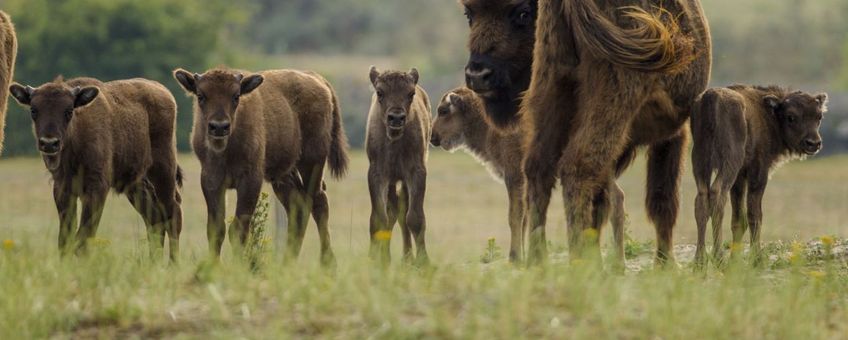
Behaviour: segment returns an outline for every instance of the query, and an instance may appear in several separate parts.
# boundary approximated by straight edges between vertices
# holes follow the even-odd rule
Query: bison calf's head
[[[226,149],[228,139],[233,133],[237,125],[237,111],[241,97],[250,93],[262,84],[264,79],[261,75],[255,74],[246,77],[240,73],[226,70],[215,70],[202,74],[192,73],[178,68],[174,73],[175,78],[185,90],[195,96],[195,121],[200,123],[206,130],[206,143],[212,151],[221,152]],[[200,130],[194,133],[202,133]]]
[[[466,86],[477,93],[485,102],[488,113],[496,124],[505,125],[516,117],[521,93],[529,87],[535,37],[535,25],[539,1],[533,0],[518,1],[514,0],[462,0],[470,29],[468,43],[469,59],[465,69]]]
[[[466,135],[465,134],[468,126],[476,122],[470,121],[481,117],[471,114],[471,110],[483,110],[480,106],[479,99],[471,90],[464,88],[460,88],[452,91],[443,96],[437,109],[437,116],[433,123],[431,139],[432,146],[440,147],[447,151],[453,151],[465,144]]]
[[[764,97],[764,104],[776,117],[784,144],[792,151],[800,154],[813,155],[819,152],[822,147],[822,139],[819,131],[823,115],[827,110],[827,94],[812,95],[801,92],[794,92],[781,99],[776,96],[770,95]]]
[[[99,95],[99,89],[95,87],[69,87],[60,80],[34,88],[15,83],[9,87],[10,92],[19,104],[30,109],[36,143],[46,165],[49,170],[55,170],[59,167],[61,159],[61,152],[65,147],[68,133],[71,128],[74,115],[76,110],[90,104]]]
[[[410,112],[410,108],[415,97],[419,78],[419,74],[417,69],[413,68],[408,72],[388,71],[380,73],[373,65],[369,74],[371,82],[375,90],[375,94],[377,107],[383,116],[383,121],[386,127],[387,137],[391,140],[397,140],[403,136],[404,129],[410,120],[408,116]]]

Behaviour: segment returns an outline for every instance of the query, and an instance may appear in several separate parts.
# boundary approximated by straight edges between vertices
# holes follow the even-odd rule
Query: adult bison
[[[478,0],[463,0],[472,30],[469,45],[471,56],[466,71],[467,84],[485,99],[489,121],[501,129],[511,129],[520,126],[526,130],[524,170],[528,181],[527,193],[530,237],[529,254],[531,262],[545,258],[545,215],[556,176],[561,175],[570,233],[571,255],[579,255],[586,244],[597,245],[597,238],[584,242],[585,230],[596,236],[601,220],[608,215],[610,185],[617,173],[628,165],[637,146],[649,146],[647,210],[657,229],[657,261],[671,260],[672,230],[678,211],[678,188],[686,137],[684,126],[695,98],[707,87],[711,63],[709,30],[698,1],[575,0],[509,1],[485,2]],[[522,79],[515,70],[526,64],[526,39],[516,38],[527,34],[528,19],[537,13],[531,79],[519,110],[498,109],[498,103],[507,100],[514,106],[520,96],[504,97],[505,93],[521,94]]]
[[[17,52],[17,42],[14,27],[8,15],[4,12],[0,10],[0,153],[2,153],[4,137],[5,116],[7,110],[8,90],[13,77],[15,61]]]

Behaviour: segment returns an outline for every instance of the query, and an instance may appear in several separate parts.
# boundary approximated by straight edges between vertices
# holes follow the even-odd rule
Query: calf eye
[[[233,101],[234,103],[238,103],[240,99],[240,95],[238,94],[237,94],[233,96]]]
[[[408,95],[408,96],[411,101],[414,97],[415,93],[415,92],[413,92]]]
[[[449,110],[446,108],[442,108],[438,110],[438,115],[441,116],[445,116],[449,114]]]
[[[36,119],[37,115],[37,110],[33,108],[31,110],[31,117],[34,121]]]
[[[198,94],[197,98],[199,103],[202,104],[206,101],[206,96],[202,94]]]
[[[382,91],[378,90],[377,93],[378,100],[382,101],[384,96],[384,93]]]
[[[68,109],[64,112],[65,118],[69,122],[72,117],[73,113],[73,109]]]
[[[787,115],[787,121],[790,123],[794,123],[796,119],[794,116],[789,115],[788,117]]]

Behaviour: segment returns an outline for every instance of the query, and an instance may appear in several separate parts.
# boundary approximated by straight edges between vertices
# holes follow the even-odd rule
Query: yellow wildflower
[[[582,231],[582,236],[588,241],[592,241],[598,238],[598,232],[596,229],[592,228],[587,228]]]
[[[810,271],[806,274],[810,277],[818,280],[824,278],[826,275],[826,273],[822,271]]]
[[[13,240],[7,239],[3,241],[2,246],[4,250],[10,250],[14,249],[15,245],[15,243]]]
[[[820,239],[823,245],[827,247],[832,247],[835,242],[834,238],[831,236],[822,236]]]
[[[376,240],[383,241],[388,241],[391,239],[392,233],[391,231],[383,230],[381,231],[376,232],[374,236]]]
[[[730,246],[731,253],[735,253],[742,252],[744,249],[744,247],[743,243],[737,242],[732,242]]]

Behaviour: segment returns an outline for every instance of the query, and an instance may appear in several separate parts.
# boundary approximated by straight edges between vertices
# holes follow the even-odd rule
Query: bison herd
[[[426,188],[428,144],[450,151],[463,147],[505,183],[509,199],[510,261],[536,264],[546,260],[545,218],[555,182],[561,181],[568,225],[570,258],[601,258],[599,232],[609,219],[615,242],[611,263],[621,269],[624,263],[624,194],[615,181],[627,169],[639,148],[648,151],[646,209],[657,233],[656,264],[673,264],[672,233],[678,216],[680,181],[690,133],[693,140],[692,163],[698,191],[695,207],[698,235],[696,264],[706,264],[706,224],[712,219],[714,261],[723,259],[720,226],[728,196],[732,207],[732,235],[735,243],[749,230],[753,255],[759,254],[763,194],[770,174],[783,161],[815,154],[823,147],[819,130],[828,95],[810,94],[785,88],[738,85],[707,90],[712,63],[710,31],[699,1],[461,0],[470,28],[465,84],[440,97],[432,123],[430,98],[419,83],[419,71],[379,71],[373,66],[368,74],[374,90],[367,122],[368,183],[372,209],[370,219],[371,257],[384,264],[390,263],[389,247],[394,223],[401,225],[404,260],[421,265],[429,263],[425,242],[426,221],[423,207]],[[343,178],[348,166],[347,143],[336,92],[326,79],[312,72],[285,70],[254,72],[217,68],[199,74],[177,68],[173,78],[194,98],[192,147],[202,166],[200,182],[207,206],[207,236],[211,255],[218,259],[225,236],[225,190],[237,190],[236,214],[229,226],[229,241],[237,252],[245,247],[263,182],[268,181],[289,215],[288,260],[298,256],[310,214],[319,227],[322,265],[335,264],[328,227],[329,207],[324,176],[325,165],[334,177]],[[53,193],[60,220],[59,245],[61,252],[84,252],[88,241],[95,235],[108,191],[123,192],[147,224],[151,257],[161,257],[167,235],[171,260],[177,260],[182,223],[181,194],[182,172],[176,162],[176,106],[173,96],[160,84],[143,78],[103,82],[91,78],[61,79],[35,87],[11,83],[16,53],[15,31],[7,15],[0,11],[0,87],[31,112],[37,147],[53,180]],[[2,92],[0,107],[0,148],[7,94]],[[77,200],[82,204],[81,217],[77,218]]]

